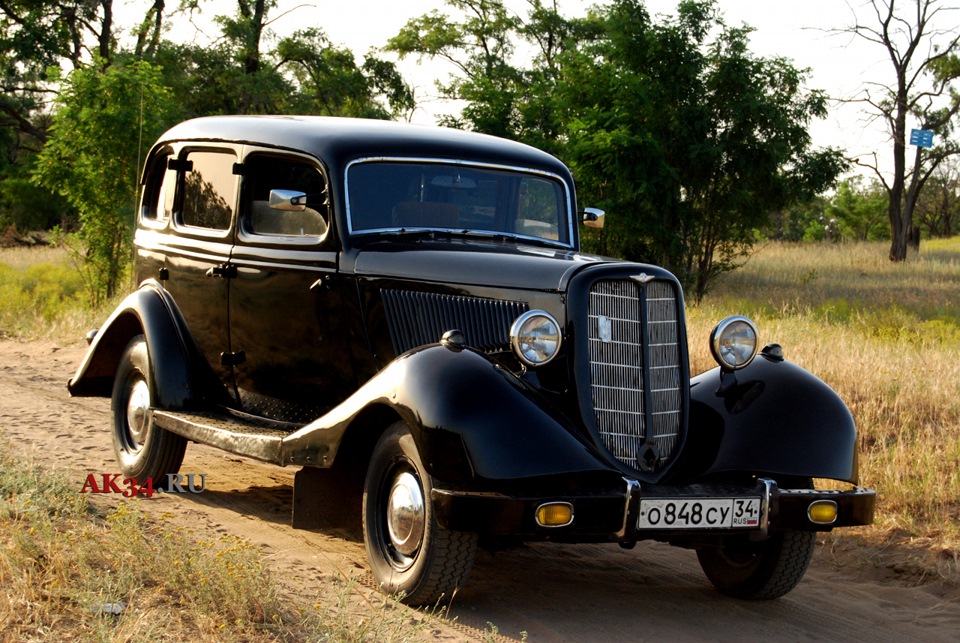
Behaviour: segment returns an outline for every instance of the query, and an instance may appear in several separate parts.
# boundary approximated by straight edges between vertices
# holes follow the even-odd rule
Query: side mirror
[[[595,208],[588,208],[583,209],[583,224],[587,227],[598,229],[602,229],[604,226],[605,211]]]
[[[289,190],[271,190],[269,196],[269,208],[285,211],[293,211],[297,212],[305,210],[307,201],[307,195],[301,192]]]

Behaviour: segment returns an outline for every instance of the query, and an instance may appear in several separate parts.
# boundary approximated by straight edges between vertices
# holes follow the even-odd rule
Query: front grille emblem
[[[645,273],[641,273],[638,275],[632,275],[631,278],[641,284],[646,284],[651,281],[656,277],[648,275]]]
[[[647,442],[639,448],[636,458],[637,464],[639,469],[645,472],[655,472],[660,459],[660,451],[655,442]]]
[[[598,325],[598,336],[602,343],[611,343],[612,339],[612,321],[606,316],[601,315],[597,317]]]

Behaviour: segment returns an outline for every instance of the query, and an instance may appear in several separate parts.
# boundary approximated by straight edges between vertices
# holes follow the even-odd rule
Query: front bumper
[[[867,525],[873,523],[876,499],[876,491],[857,487],[848,491],[797,489],[780,489],[773,480],[759,479],[755,487],[720,484],[677,486],[642,485],[635,480],[624,479],[624,486],[619,490],[569,496],[514,496],[498,493],[471,492],[434,489],[431,496],[439,524],[444,528],[534,540],[554,540],[572,542],[612,541],[627,544],[646,539],[661,540],[748,532],[761,538],[772,530],[830,531],[834,528]],[[754,524],[741,527],[667,527],[652,529],[640,528],[641,500],[672,500],[680,504],[712,501],[718,498],[736,500],[759,499],[760,514]],[[555,527],[541,526],[536,519],[537,509],[547,503],[569,503],[573,509],[573,519],[568,525]],[[835,503],[837,517],[830,523],[814,522],[810,515],[810,507],[816,503]]]

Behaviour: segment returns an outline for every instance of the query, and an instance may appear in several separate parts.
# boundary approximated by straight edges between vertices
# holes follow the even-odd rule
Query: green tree
[[[777,241],[798,242],[812,240],[833,239],[831,223],[826,215],[827,199],[821,194],[806,202],[798,202],[771,213],[769,223],[761,230],[763,238]]]
[[[840,182],[825,211],[825,215],[829,220],[835,221],[839,239],[856,241],[881,240],[888,237],[889,230],[887,219],[888,204],[886,190],[876,181],[865,182],[864,177],[856,176]]]
[[[470,129],[509,138],[516,138],[519,118],[515,103],[522,75],[508,62],[515,48],[514,39],[520,21],[509,12],[501,0],[446,0],[446,5],[464,17],[459,21],[437,10],[409,21],[396,36],[389,40],[385,50],[397,52],[401,57],[409,55],[442,59],[452,64],[459,72],[444,81],[436,81],[441,98],[466,102],[461,115],[441,117],[441,125]]]
[[[301,30],[277,39],[269,28],[274,2],[239,0],[235,15],[218,17],[221,35],[212,46],[164,41],[157,45],[153,60],[164,69],[164,83],[172,88],[181,101],[186,117],[222,114],[290,113],[378,118],[394,118],[413,111],[413,95],[394,65],[369,53],[360,65],[351,49],[334,46],[318,28]]]
[[[713,0],[687,0],[679,4],[677,17],[655,23],[638,0],[617,0],[594,16],[602,34],[564,57],[561,94],[567,110],[568,157],[581,183],[581,193],[611,209],[610,227],[597,242],[600,250],[632,259],[654,262],[672,269],[699,300],[713,277],[731,269],[753,245],[757,229],[768,223],[770,213],[810,198],[830,186],[845,166],[839,150],[812,150],[807,129],[810,120],[827,114],[823,93],[804,89],[805,74],[783,58],[757,58],[748,50],[749,27],[730,28],[717,16]]]
[[[129,262],[130,237],[138,195],[140,162],[146,147],[179,118],[174,97],[162,83],[160,69],[146,62],[136,62],[125,65],[113,65],[104,69],[93,66],[74,70],[64,79],[49,139],[39,155],[35,178],[42,185],[58,194],[77,209],[81,226],[79,233],[85,244],[84,262],[88,282],[94,302],[110,297],[117,291]]]
[[[560,77],[560,56],[586,35],[587,23],[562,17],[555,0],[548,5],[539,0],[528,0],[529,9],[526,19],[512,13],[501,0],[447,0],[445,4],[460,19],[438,11],[410,20],[397,35],[389,40],[385,49],[405,56],[438,58],[452,64],[457,71],[445,81],[437,81],[440,98],[465,103],[459,114],[441,116],[440,124],[518,140],[560,154],[563,131],[559,110],[553,95]],[[512,61],[519,46],[530,59],[530,65],[518,66]]]
[[[297,90],[288,100],[287,110],[295,113],[387,119],[409,113],[414,109],[413,95],[393,63],[382,60],[371,54],[367,55],[362,65],[358,65],[353,52],[346,48],[334,46],[320,29],[313,28],[297,32],[280,40],[276,48],[277,68],[287,72]]]
[[[49,108],[58,88],[47,76],[47,69],[72,69],[79,66],[86,52],[109,51],[112,33],[112,6],[110,1],[66,0],[51,2],[40,0],[0,0],[0,84],[3,90],[0,94],[0,165],[0,225],[17,225],[20,230],[43,228],[57,222],[69,225],[72,213],[49,199],[48,193],[29,182],[37,154],[47,139],[47,128],[50,121]]]
[[[931,237],[949,237],[960,231],[960,157],[952,157],[936,168],[918,199],[915,212],[918,225]]]

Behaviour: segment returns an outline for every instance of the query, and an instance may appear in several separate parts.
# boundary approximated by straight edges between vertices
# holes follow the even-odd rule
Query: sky
[[[824,90],[830,98],[849,99],[859,94],[868,82],[888,83],[893,73],[892,63],[882,47],[844,33],[829,33],[852,26],[858,12],[863,22],[874,24],[866,0],[720,0],[719,6],[728,25],[748,24],[756,29],[751,38],[751,51],[760,56],[785,56],[797,67],[810,69],[808,87]],[[269,28],[278,35],[313,26],[321,28],[334,44],[347,46],[360,58],[371,48],[383,46],[409,19],[444,7],[444,0],[280,0]],[[878,122],[871,123],[858,104],[831,103],[828,119],[811,124],[811,133],[816,147],[842,147],[849,156],[877,154],[882,171],[892,165],[889,137]],[[450,111],[450,106],[437,103],[433,79],[446,78],[452,68],[438,62],[418,62],[413,56],[397,63],[401,72],[414,89],[422,107],[412,116],[415,123],[433,124],[437,114]],[[217,32],[204,18],[235,11],[235,0],[208,0],[202,4],[203,14],[192,24],[178,23],[171,35],[176,40],[187,36],[199,26],[201,33],[196,37],[215,36]],[[583,16],[595,0],[560,0],[560,13],[569,16]],[[651,14],[675,14],[676,0],[646,0]],[[507,6],[522,16],[526,16],[527,0],[506,0]],[[960,5],[952,0],[945,0],[946,5]],[[380,54],[384,59],[396,59],[389,54]],[[130,5],[143,5],[131,0]]]

